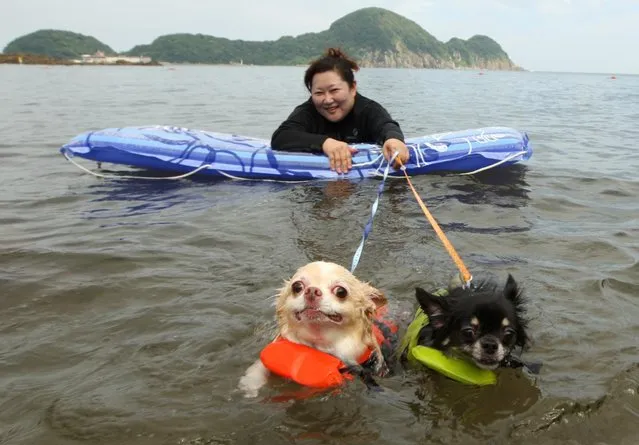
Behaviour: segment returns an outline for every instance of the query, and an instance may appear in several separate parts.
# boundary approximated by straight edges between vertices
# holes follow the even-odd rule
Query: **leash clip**
[[[462,288],[466,289],[470,289],[473,287],[471,283],[474,276],[470,275],[468,280],[465,283],[462,276],[461,279],[462,283]]]

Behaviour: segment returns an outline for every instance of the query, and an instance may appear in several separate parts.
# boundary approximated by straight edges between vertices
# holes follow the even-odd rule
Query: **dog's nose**
[[[498,343],[497,343],[496,339],[492,338],[488,337],[490,338],[484,338],[481,343],[481,344],[483,351],[489,354],[493,354],[497,351],[498,347]]]
[[[311,287],[306,288],[305,293],[305,299],[309,302],[313,302],[321,298],[322,296],[322,292],[319,288],[310,286]]]

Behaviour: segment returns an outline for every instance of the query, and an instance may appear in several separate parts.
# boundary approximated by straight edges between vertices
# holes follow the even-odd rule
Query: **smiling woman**
[[[356,143],[370,143],[382,145],[385,158],[390,160],[394,152],[398,152],[398,157],[403,164],[408,161],[409,155],[400,126],[380,104],[359,94],[353,72],[360,68],[338,48],[329,48],[324,55],[311,63],[305,74],[304,82],[311,95],[307,101],[297,107],[273,134],[271,142],[272,149],[324,153],[329,157],[331,169],[340,173],[349,171],[352,167],[352,154],[357,151],[348,145]]]

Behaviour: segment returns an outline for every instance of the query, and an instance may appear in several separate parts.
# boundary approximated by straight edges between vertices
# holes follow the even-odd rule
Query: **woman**
[[[352,166],[352,156],[357,150],[347,145],[357,143],[370,143],[382,145],[384,156],[389,160],[397,150],[398,154],[395,162],[395,168],[400,166],[397,158],[404,164],[408,161],[409,155],[400,126],[380,104],[359,94],[353,72],[359,69],[358,65],[347,57],[340,49],[329,48],[324,56],[314,61],[305,72],[304,83],[311,94],[308,100],[295,108],[288,118],[278,128],[272,136],[271,145],[273,149],[324,153],[329,157],[331,169],[341,174],[349,171]]]

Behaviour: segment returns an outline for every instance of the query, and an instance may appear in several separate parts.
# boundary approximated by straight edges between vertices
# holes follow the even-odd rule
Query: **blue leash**
[[[390,167],[398,153],[399,152],[395,152],[389,161],[385,169],[382,180],[378,187],[377,196],[371,210],[371,215],[365,227],[360,245],[354,255],[351,267],[351,273],[353,273],[359,262],[363,250],[364,244],[372,230],[373,220],[378,208],[380,198],[384,188],[385,182],[390,171]]]

